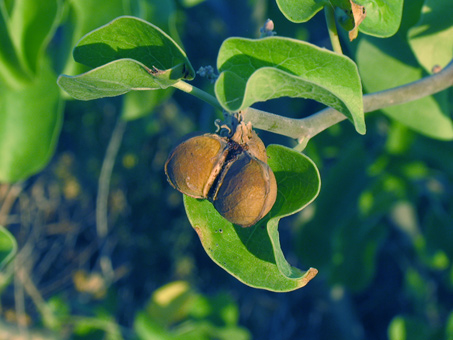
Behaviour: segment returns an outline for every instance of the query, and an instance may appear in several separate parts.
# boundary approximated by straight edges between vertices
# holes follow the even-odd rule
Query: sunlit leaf
[[[58,79],[58,85],[74,98],[80,100],[90,100],[99,98],[117,96],[128,92],[132,90],[149,90],[164,89],[179,81],[178,76],[180,72],[178,67],[173,70],[162,71],[164,72],[149,69],[144,65],[132,59],[119,59],[77,76],[71,76],[61,75]],[[174,73],[177,73],[176,79],[172,79]]]
[[[370,35],[382,37],[388,37],[396,33],[400,25],[402,14],[403,0],[386,1],[384,0],[354,0],[353,3],[365,7],[366,11],[366,16],[359,28],[361,32]],[[288,20],[298,23],[305,22],[309,20],[326,5],[335,7],[342,10],[343,22],[347,18],[351,18],[351,1],[347,0],[333,0],[329,1],[325,0],[277,0],[278,7]],[[348,27],[345,29],[350,30],[353,26],[353,22],[345,23]]]
[[[364,86],[368,92],[375,92],[405,84],[421,79],[424,75],[424,71],[419,65],[412,54],[408,44],[401,36],[397,35],[385,40],[368,37],[362,37],[357,48],[357,61]],[[415,101],[382,109],[385,114],[420,133],[436,139],[449,140],[453,139],[453,123],[450,117],[450,107],[446,90],[433,96],[425,97]]]
[[[81,39],[74,50],[74,56],[75,60],[95,69],[79,75],[73,76],[61,75],[57,83],[69,94],[76,99],[85,100],[121,95],[132,90],[149,90],[164,89],[183,79],[193,79],[194,71],[184,52],[168,35],[158,28],[140,19],[132,17],[120,17],[108,24],[88,34]]]
[[[250,286],[275,291],[290,291],[302,287],[317,274],[317,270],[312,268],[305,272],[289,265],[283,255],[280,245],[277,227],[280,218],[295,213],[314,200],[320,189],[320,180],[318,170],[312,161],[302,154],[279,145],[270,145],[267,150],[270,165],[273,170],[277,180],[278,192],[277,201],[268,215],[256,225],[248,228],[243,228],[232,224],[220,216],[208,200],[199,200],[185,196],[184,201],[186,210],[189,220],[197,233],[207,254],[221,267],[241,281]]]
[[[100,66],[113,61],[125,58],[136,60],[151,69],[155,68],[164,71],[177,68],[180,71],[179,78],[189,79],[193,79],[195,73],[183,50],[174,42],[175,41],[159,28],[139,18],[123,16],[116,19],[106,25],[99,28],[89,33],[82,38],[74,49],[74,59],[79,62],[93,68]]]
[[[417,25],[411,28],[408,32],[409,43],[417,59],[427,72],[432,73],[435,67],[442,68],[446,66],[453,58],[453,27],[451,17],[448,13],[453,13],[453,1],[449,0],[427,0],[422,10],[422,14],[420,20]]]
[[[285,96],[313,99],[336,109],[346,115],[354,124],[359,133],[365,133],[365,129],[360,78],[355,63],[349,58],[304,42],[287,38],[273,37],[256,40],[237,38],[227,39],[221,46],[217,61],[217,67],[221,73],[215,85],[216,96],[224,108],[229,111],[237,111],[248,107],[255,103]]]
[[[366,11],[366,17],[359,27],[360,32],[370,35],[380,37],[389,37],[395,34],[399,29],[402,17],[403,7],[404,0],[394,0],[390,1],[382,0],[354,0],[355,3],[365,7]]]
[[[0,75],[2,80],[10,87],[19,88],[31,80],[26,71],[21,64],[16,50],[13,44],[13,42],[9,33],[7,18],[7,14],[4,6],[0,6],[0,39],[1,43],[0,50]]]
[[[27,70],[31,73],[35,74],[45,48],[50,40],[56,28],[57,21],[59,20],[59,14],[60,0],[47,0],[42,2],[38,2],[34,0],[16,0],[12,9],[9,25],[11,36],[17,48],[19,59]]]
[[[53,153],[61,126],[63,105],[60,96],[60,91],[56,83],[56,76],[47,63],[46,63],[29,86],[17,91],[8,89],[0,82],[0,181],[12,182],[24,179],[42,169],[47,163]]]
[[[299,23],[308,21],[327,4],[330,3],[326,0],[319,1],[315,0],[276,0],[277,4],[280,10],[288,20]]]

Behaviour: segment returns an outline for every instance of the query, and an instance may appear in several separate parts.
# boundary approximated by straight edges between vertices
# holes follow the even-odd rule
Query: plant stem
[[[252,108],[247,108],[243,113],[244,121],[250,121],[254,127],[297,139],[301,143],[305,143],[313,137],[328,128],[346,119],[344,115],[338,111],[332,108],[327,108],[308,117],[300,119],[296,119],[284,117]],[[440,92],[453,86],[453,59],[443,70],[438,73],[431,75],[414,82],[390,89],[374,93],[368,94],[363,96],[364,112],[370,112],[390,106],[397,105],[416,100]]]
[[[109,284],[113,278],[113,272],[111,258],[108,253],[107,238],[109,230],[108,225],[108,201],[110,189],[110,185],[112,173],[115,162],[124,134],[127,122],[119,117],[111,136],[102,165],[98,183],[98,192],[96,200],[96,229],[100,246],[100,257],[100,266],[104,275],[104,276]]]
[[[179,81],[171,86],[175,87],[180,90],[195,96],[196,97],[202,100],[216,108],[222,111],[223,111],[223,108],[215,97],[200,89],[190,84],[183,81]]]
[[[336,25],[335,19],[335,15],[333,6],[331,4],[327,4],[324,8],[325,17],[329,35],[333,50],[334,51],[339,54],[343,54]]]

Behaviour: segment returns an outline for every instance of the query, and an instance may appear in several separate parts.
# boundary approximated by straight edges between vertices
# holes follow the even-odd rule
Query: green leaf
[[[0,182],[12,182],[24,179],[40,170],[46,165],[53,153],[59,135],[62,119],[62,111],[63,107],[58,86],[56,84],[56,77],[49,64],[45,63],[31,84],[23,89],[14,91],[6,88],[4,84],[0,83]]]
[[[362,23],[360,24],[359,29],[362,33],[378,37],[389,37],[395,34],[398,30],[401,23],[404,0],[394,0],[390,1],[384,0],[355,0],[354,2],[359,5],[364,6],[366,10],[366,16]]]
[[[146,308],[149,317],[162,327],[168,328],[173,324],[187,318],[191,307],[195,300],[196,296],[188,283],[184,281],[174,281],[161,287],[154,291],[151,299]]]
[[[75,62],[72,56],[72,52],[73,48],[82,37],[89,32],[101,26],[122,15],[132,14],[126,11],[123,0],[99,0],[95,1],[89,0],[66,0],[67,10],[67,19],[61,29],[62,39],[62,46],[60,50],[65,50],[65,55],[59,60],[65,60],[65,64],[60,66],[65,68],[62,73],[69,74],[78,74],[87,71],[87,67]]]
[[[453,13],[453,2],[450,0],[427,0],[422,10],[422,14],[419,22],[408,31],[409,43],[418,61],[424,68],[427,72],[432,73],[435,66],[445,67],[453,58],[453,27],[450,16],[445,13]]]
[[[356,58],[365,89],[369,92],[375,92],[405,84],[421,79],[425,74],[415,59],[406,40],[398,34],[384,41],[370,37],[362,37],[357,47]],[[382,109],[385,114],[418,132],[433,138],[444,140],[453,140],[453,123],[450,117],[450,107],[446,90],[438,94],[407,103]]]
[[[26,84],[30,81],[30,77],[23,68],[20,62],[16,51],[9,33],[7,14],[4,6],[0,2],[0,39],[1,43],[0,48],[0,81],[4,81],[10,87],[17,89]]]
[[[308,43],[288,38],[273,37],[256,40],[237,38],[227,39],[221,46],[217,61],[217,67],[221,73],[215,84],[216,96],[223,107],[229,111],[238,111],[246,108],[255,103],[284,96],[314,99],[343,113],[353,122],[358,132],[364,134],[365,128],[362,99],[362,91],[359,74],[355,63],[350,59],[346,57]]]
[[[424,319],[418,317],[397,315],[397,316],[393,318],[389,325],[388,330],[388,340],[398,340],[421,339],[432,339],[432,328],[427,323]]]
[[[366,17],[359,27],[361,32],[370,35],[381,37],[388,37],[394,35],[398,30],[402,16],[403,0],[395,0],[391,1],[381,0],[354,0],[354,3],[365,7],[366,11]],[[293,22],[299,23],[308,21],[325,6],[331,4],[326,0],[277,0],[277,4],[280,10],[287,19]],[[349,17],[351,6],[349,0],[331,0],[333,6],[341,9],[345,12],[343,16]]]
[[[180,64],[174,70],[158,71],[149,69],[144,65],[132,59],[121,59],[109,63],[77,76],[71,76],[61,75],[58,79],[58,85],[69,94],[76,99],[81,100],[90,100],[99,98],[117,96],[128,92],[132,90],[149,90],[164,89],[179,81]]]
[[[308,21],[327,4],[328,4],[328,0],[276,0],[277,4],[280,10],[287,19],[293,22],[299,23]]]
[[[138,339],[143,340],[173,340],[174,338],[171,333],[167,331],[164,327],[159,324],[154,320],[150,319],[148,315],[144,312],[139,312],[135,317],[133,329],[137,335]]]
[[[100,66],[113,61],[125,58],[136,60],[150,69],[158,69],[162,71],[177,70],[180,72],[178,77],[190,80],[194,78],[195,73],[184,51],[178,46],[175,41],[159,28],[141,19],[127,16],[122,16],[105,25],[89,33],[82,38],[74,49],[74,59],[78,62],[93,68]]]
[[[38,69],[38,65],[42,60],[45,49],[53,34],[56,27],[59,11],[60,1],[56,0],[48,0],[40,2],[33,0],[16,0],[13,7],[9,24],[12,39],[16,47],[18,53],[18,57],[25,69],[35,75]]]
[[[0,269],[1,269],[16,255],[17,251],[17,243],[15,239],[11,233],[6,229],[2,226],[0,226]]]
[[[286,261],[281,250],[277,228],[279,219],[299,211],[315,199],[319,191],[320,185],[319,173],[315,165],[308,157],[291,149],[278,145],[270,145],[267,149],[270,166],[273,170],[277,181],[278,191],[277,201],[268,215],[256,225],[248,228],[244,228],[234,225],[222,218],[209,201],[196,199],[184,196],[185,207],[190,222],[197,233],[207,254],[222,268],[244,283],[253,287],[282,292],[294,290],[302,287],[317,274],[317,270],[312,268],[305,272],[290,266]]]
[[[74,50],[74,57],[77,61],[95,69],[77,76],[71,76],[63,75],[59,77],[58,84],[74,98],[82,100],[89,100],[120,95],[133,90],[147,90],[164,89],[176,83],[181,79],[193,79],[194,71],[184,52],[168,35],[158,28],[140,19],[132,17],[120,17],[108,24],[88,34],[82,38]]]

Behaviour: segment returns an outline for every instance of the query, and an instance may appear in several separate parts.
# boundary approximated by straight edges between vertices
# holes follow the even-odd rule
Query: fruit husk
[[[244,151],[225,165],[220,175],[218,189],[214,197],[211,198],[215,208],[222,216],[232,223],[245,227],[251,226],[255,224],[269,212],[275,202],[277,194],[277,187],[275,177],[269,166],[246,151]]]
[[[252,130],[251,137],[246,145],[246,148],[250,154],[251,154],[258,159],[267,164],[267,155],[265,145],[255,132],[255,131]]]
[[[221,170],[228,153],[228,143],[226,139],[214,134],[205,134],[193,137],[188,139],[174,148],[170,154],[165,164],[165,171],[168,181],[174,188],[186,195],[196,198],[207,198],[210,189]]]

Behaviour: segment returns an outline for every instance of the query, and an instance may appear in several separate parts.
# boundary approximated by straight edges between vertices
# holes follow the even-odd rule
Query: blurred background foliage
[[[338,124],[310,141],[305,151],[318,165],[323,182],[320,197],[300,213],[280,221],[281,244],[289,262],[299,268],[317,267],[320,274],[304,288],[284,295],[248,288],[215,265],[205,254],[183,211],[182,196],[168,185],[162,167],[171,148],[184,134],[197,130],[214,131],[213,121],[220,116],[213,108],[184,93],[161,92],[131,93],[121,97],[84,102],[72,101],[59,91],[55,82],[58,73],[77,74],[86,70],[72,60],[71,49],[82,35],[120,15],[136,15],[161,27],[183,46],[195,69],[215,63],[219,46],[229,36],[258,37],[260,27],[268,17],[274,21],[277,34],[305,40],[322,47],[330,47],[322,13],[303,25],[290,23],[282,16],[274,0],[187,0],[171,1],[149,0],[49,0],[44,15],[37,10],[42,4],[35,0],[3,0],[2,15],[18,25],[9,44],[18,62],[6,52],[0,55],[13,74],[2,72],[0,108],[33,125],[41,124],[46,133],[30,131],[24,142],[16,131],[17,139],[13,144],[0,143],[1,148],[17,148],[24,144],[37,146],[26,161],[26,180],[0,185],[0,222],[17,238],[18,256],[0,272],[0,339],[389,339],[453,339],[453,142],[428,138],[378,112],[367,114],[367,134],[360,137],[348,123]],[[305,100],[278,99],[257,106],[292,117],[303,117],[321,108],[317,103]],[[259,131],[264,142],[295,146],[294,140]],[[212,93],[212,84],[198,76],[193,84]],[[451,89],[443,94],[451,110],[453,99]],[[96,209],[101,204],[108,208],[105,221]],[[0,31],[3,51],[8,49],[4,33]],[[106,235],[99,228],[100,221],[109,227]],[[11,119],[1,121],[4,128]]]

